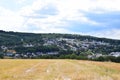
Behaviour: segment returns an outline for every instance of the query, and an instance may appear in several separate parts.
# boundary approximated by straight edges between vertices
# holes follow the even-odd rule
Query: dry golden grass
[[[29,60],[30,59],[24,60],[6,59],[2,60],[0,60],[0,80],[120,80],[120,65],[119,63],[105,62],[97,62],[91,61],[73,60],[52,60],[46,59],[48,60],[42,59],[43,60],[38,59],[34,60],[35,59]]]

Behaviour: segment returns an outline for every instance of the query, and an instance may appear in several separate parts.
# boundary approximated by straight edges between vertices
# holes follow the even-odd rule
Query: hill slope
[[[97,41],[100,42],[98,41],[109,43],[115,45],[120,44],[120,40],[111,39],[103,38],[99,38],[91,36],[76,35],[74,34],[75,35],[71,34],[56,34],[52,33],[46,34],[42,34],[28,33],[13,32],[9,32],[1,31],[0,29],[0,45],[4,45],[2,44],[9,45],[11,42],[11,45],[17,44],[21,43],[21,39],[25,41],[26,42],[38,42],[42,40],[44,39],[42,38],[52,39],[61,38],[74,39],[78,39],[82,41],[86,40],[90,41],[94,41],[92,40]]]
[[[99,54],[108,55],[113,52],[120,52],[120,40],[116,40],[103,38],[100,38],[89,36],[76,35],[70,34],[42,34],[26,33],[10,32],[0,31],[0,54],[4,54],[6,56],[18,58],[37,58],[42,55],[48,55],[46,54],[53,55],[57,55],[57,57],[60,57],[61,54],[73,54],[73,53],[77,55],[88,56],[88,55]],[[12,53],[17,53],[15,54],[10,54]]]

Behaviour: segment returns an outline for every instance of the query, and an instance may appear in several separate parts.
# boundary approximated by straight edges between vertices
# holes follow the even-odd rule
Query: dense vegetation
[[[76,39],[78,39],[82,41],[87,39],[89,41],[95,40],[96,41],[106,42],[112,44],[112,45],[116,45],[120,44],[120,40],[116,40],[103,38],[100,38],[89,36],[73,35],[71,34],[53,34],[55,33],[51,34],[53,33],[45,34],[41,34],[27,33],[23,33],[13,32],[9,32],[1,31],[0,29],[0,46],[4,45],[8,46],[21,45],[21,43],[25,43],[23,42],[28,43],[41,43],[42,45],[43,41],[44,43],[43,38],[53,39],[60,38]],[[22,41],[23,38],[24,41]]]

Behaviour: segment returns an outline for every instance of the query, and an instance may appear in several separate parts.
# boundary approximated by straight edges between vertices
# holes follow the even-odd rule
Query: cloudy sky
[[[111,38],[116,39],[120,39],[120,0],[0,0],[0,30],[10,31],[25,32],[44,33],[67,33],[89,35],[101,37]]]

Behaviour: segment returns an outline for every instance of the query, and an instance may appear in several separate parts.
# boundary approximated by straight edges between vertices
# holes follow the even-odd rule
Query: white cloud
[[[57,20],[55,20],[60,22],[62,19],[62,21],[65,20],[71,20],[75,21],[84,22],[90,24],[94,24],[92,25],[100,24],[87,18],[82,11],[86,11],[90,12],[94,11],[95,12],[99,12],[114,11],[120,11],[120,9],[119,5],[120,1],[118,0],[58,0],[60,1],[56,0],[35,0],[33,4],[33,5],[26,6],[21,9],[20,14],[26,16],[34,16],[36,15],[43,16],[39,14],[34,13],[36,12],[34,11],[40,10],[44,7],[47,7],[49,5],[53,5],[57,8],[59,13],[58,14],[57,16],[52,15],[51,16],[47,16],[48,19],[52,16],[52,18],[57,18]],[[46,22],[48,21],[49,24],[49,22],[47,19]],[[41,18],[40,20],[42,20]]]
[[[49,29],[45,28],[43,29],[32,31],[35,33],[71,33],[71,32],[63,28],[47,28]]]
[[[0,16],[0,29],[7,30],[13,30],[17,31],[21,29],[20,27],[22,24],[24,20],[24,18],[20,16],[9,10],[2,8],[0,8],[0,13],[1,11]]]
[[[69,21],[76,21],[76,22],[89,24],[94,26],[97,25],[104,25],[100,23],[95,21],[91,20],[85,16],[84,12],[91,12],[102,13],[107,12],[120,11],[120,0],[34,0],[33,4],[31,5],[28,4],[28,5],[22,7],[18,12],[10,11],[9,9],[1,8],[0,9],[0,29],[7,30],[21,31],[25,31],[29,32],[29,24],[34,26],[38,29],[31,32],[57,32],[61,33],[66,32],[70,33],[70,31],[66,29],[68,28],[70,24]],[[35,12],[38,11],[45,7],[47,8],[50,4],[51,5],[55,7],[57,9],[58,13],[55,15],[49,15],[43,16],[43,14],[37,13]],[[21,4],[27,1],[28,0],[18,0],[17,2]],[[111,35],[113,35],[114,34],[108,34],[108,32],[105,32],[106,36]],[[118,33],[114,33],[115,36],[116,35],[120,33]],[[98,37],[99,35],[98,33],[98,35],[96,34]],[[113,38],[115,37],[113,36],[112,36]],[[44,18],[39,18],[42,17]]]
[[[88,33],[87,34],[99,37],[109,38],[114,39],[120,39],[120,29],[109,29],[111,30],[106,30],[94,32]]]
[[[89,19],[88,18],[84,16],[84,14],[79,11],[82,10],[89,10],[89,6],[85,7],[91,2],[88,0],[87,1],[89,2],[86,4],[86,3],[85,1],[79,1],[79,2],[76,0],[64,0],[66,1],[62,0],[57,1],[55,0],[38,0],[34,1],[33,5],[29,6],[31,5],[23,7],[19,13],[23,16],[27,16],[29,17],[29,18],[27,22],[35,25],[38,27],[42,28],[46,28],[47,30],[48,26],[50,28],[55,27],[53,28],[57,28],[61,26],[64,27],[62,26],[67,27],[65,26],[69,25],[69,21],[75,21],[83,23],[86,23],[94,25],[98,25],[98,23]],[[50,15],[45,18],[40,18],[34,19],[36,18],[31,18],[29,16],[44,16],[42,15],[34,12],[38,11],[36,10],[40,10],[44,7],[48,7],[46,6],[51,5],[55,7],[56,7],[57,11],[58,9],[58,14],[56,15]],[[60,29],[62,33],[63,30]]]
[[[29,26],[27,26],[25,22],[26,20],[26,18],[22,16],[17,12],[12,11],[8,9],[1,7],[0,8],[0,13],[1,11],[0,16],[0,30],[12,31],[25,32],[29,32],[28,28],[29,30]]]
[[[21,4],[25,2],[27,0],[14,0],[17,2],[15,3]]]
[[[96,0],[94,5],[97,7],[94,9],[103,9],[105,11],[120,11],[120,7],[119,3],[120,5],[120,0]]]

